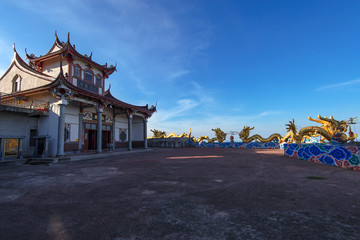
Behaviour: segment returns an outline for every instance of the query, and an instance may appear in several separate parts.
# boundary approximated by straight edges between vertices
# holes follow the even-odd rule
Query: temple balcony
[[[6,98],[7,94],[1,93],[0,94],[0,112],[14,112],[25,113],[29,115],[29,116],[33,116],[48,115],[49,111],[49,102],[43,101],[38,99],[34,99],[27,97],[21,96],[17,96],[9,98]]]

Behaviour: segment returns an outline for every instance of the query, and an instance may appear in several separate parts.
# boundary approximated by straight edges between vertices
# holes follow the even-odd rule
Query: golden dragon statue
[[[240,139],[246,143],[253,141],[258,142],[269,142],[278,140],[280,142],[290,142],[301,143],[305,139],[313,137],[321,136],[321,142],[324,142],[326,140],[330,142],[335,139],[338,141],[343,142],[354,140],[358,136],[355,134],[348,136],[346,134],[348,127],[348,125],[353,118],[348,121],[341,120],[339,121],[335,120],[332,115],[330,118],[319,116],[318,114],[317,118],[319,119],[315,119],[308,117],[309,120],[322,124],[321,126],[310,126],[302,128],[298,131],[295,125],[294,119],[287,124],[286,123],[288,133],[283,137],[277,133],[272,134],[268,138],[264,138],[260,135],[256,134],[250,137],[250,131],[254,129],[254,127],[244,126],[243,130],[239,134]]]
[[[282,138],[281,134],[275,133],[271,135],[267,138],[263,138],[263,137],[257,134],[253,135],[254,136],[249,137],[250,133],[250,131],[254,129],[254,127],[250,128],[249,126],[244,126],[243,130],[239,133],[239,136],[242,141],[246,143],[253,141],[258,142],[258,141],[263,142],[265,142],[280,141]]]
[[[210,143],[215,143],[213,142],[218,141],[219,143],[223,143],[221,142],[225,141],[226,137],[227,134],[223,132],[220,128],[216,128],[211,130],[215,132],[216,137],[212,138],[210,138],[207,136],[201,136],[197,139],[194,137],[190,137],[191,136],[191,130],[190,128],[189,136],[191,139],[192,141],[197,143],[203,141],[203,140],[207,140]]]
[[[345,133],[346,133],[348,126],[347,121],[340,120],[340,121],[335,120],[332,115],[330,118],[318,116],[317,115],[318,119],[314,119],[310,117],[307,119],[323,124],[320,126],[310,126],[302,128],[297,133],[297,129],[295,125],[294,119],[287,124],[286,123],[288,133],[282,138],[282,142],[289,142],[302,143],[303,139],[312,136],[321,136],[321,142],[324,142],[326,140],[330,142],[335,139],[340,142],[345,142],[353,140],[357,137],[357,134],[352,134],[354,135],[348,137]]]
[[[164,131],[153,129],[149,130],[154,133],[152,137],[148,137],[148,139],[161,138],[172,138],[170,137],[176,138],[189,137],[190,135],[186,133],[181,133],[183,134],[178,135],[174,133],[171,133],[168,135],[167,136],[165,131]]]

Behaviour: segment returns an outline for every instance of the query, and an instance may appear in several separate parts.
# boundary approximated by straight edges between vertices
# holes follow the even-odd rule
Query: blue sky
[[[0,73],[5,72],[13,57],[12,46],[14,42],[19,53],[25,59],[25,50],[36,55],[47,53],[53,42],[56,29],[60,40],[66,41],[68,31],[78,51],[84,54],[93,53],[93,59],[101,64],[117,64],[117,71],[106,81],[112,85],[113,96],[135,105],[156,104],[158,110],[149,121],[149,128],[178,133],[187,132],[191,126],[194,136],[206,135],[215,136],[210,129],[219,127],[225,131],[240,131],[244,125],[254,126],[253,134],[268,135],[275,132],[286,134],[285,124],[293,118],[298,127],[318,125],[307,120],[308,115],[315,118],[318,114],[325,116],[333,115],[335,119],[346,119],[360,115],[359,108],[360,73],[360,1],[261,1],[161,0],[145,1],[141,0],[67,1],[2,1],[0,20]]]

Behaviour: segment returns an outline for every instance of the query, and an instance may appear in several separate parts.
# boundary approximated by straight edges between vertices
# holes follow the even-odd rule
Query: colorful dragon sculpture
[[[214,143],[212,142],[218,141],[219,143],[223,143],[221,142],[225,141],[226,137],[227,134],[223,132],[220,128],[216,128],[211,130],[215,132],[216,137],[212,138],[210,138],[207,136],[201,136],[197,139],[194,137],[190,137],[192,141],[197,143],[203,141],[203,140],[207,140],[210,143]],[[191,128],[190,131],[189,136],[191,136]]]
[[[149,130],[154,133],[152,137],[148,137],[148,139],[161,138],[169,138],[173,137],[174,138],[189,137],[190,135],[185,133],[179,134],[181,135],[176,135],[175,133],[171,133],[168,135],[167,136],[165,131],[164,131],[153,129]]]
[[[274,141],[285,142],[290,142],[301,143],[306,138],[312,137],[321,136],[321,142],[324,142],[326,140],[330,142],[334,140],[338,142],[345,142],[353,140],[357,137],[357,135],[347,136],[346,134],[348,127],[348,121],[341,120],[339,121],[335,120],[332,115],[330,118],[317,116],[318,119],[314,119],[310,117],[307,118],[310,120],[322,124],[321,126],[310,126],[301,128],[299,132],[297,130],[294,119],[287,124],[286,123],[288,133],[283,137],[277,133],[272,134],[268,138],[264,138],[257,134],[250,137],[250,131],[254,129],[254,127],[251,128],[245,125],[239,136],[243,142],[249,142],[253,141],[268,142]]]
[[[324,142],[326,140],[330,142],[333,141],[341,142],[345,143],[345,142],[354,140],[357,136],[357,134],[353,134],[352,136],[347,136],[346,134],[348,127],[347,121],[342,120],[338,121],[333,118],[333,115],[329,118],[318,115],[318,119],[314,119],[310,117],[307,119],[323,124],[320,126],[312,126],[301,128],[298,133],[295,124],[294,119],[287,124],[286,123],[288,133],[286,135],[282,140],[285,142],[290,142],[301,143],[303,139],[311,136],[321,136],[321,142]]]
[[[249,137],[250,133],[250,131],[254,129],[254,127],[250,128],[249,126],[244,126],[243,130],[239,133],[239,136],[242,141],[246,143],[253,141],[258,142],[258,141],[263,142],[281,141],[282,137],[280,134],[276,133],[275,133],[271,135],[267,138],[263,138],[263,137],[257,134],[253,135],[254,136]]]
[[[194,142],[199,142],[205,140],[206,140],[210,143],[217,141],[221,143],[222,142],[226,139],[226,136],[227,134],[223,132],[220,128],[212,129],[215,133],[216,137],[212,138],[210,138],[207,136],[200,136],[197,140],[196,138],[191,136],[191,129],[190,127],[189,133],[183,133],[179,135],[174,134],[176,133],[170,133],[168,136],[164,131],[153,129],[149,130],[154,133],[152,137],[148,137],[148,139],[165,138],[180,138],[182,137],[189,138]]]

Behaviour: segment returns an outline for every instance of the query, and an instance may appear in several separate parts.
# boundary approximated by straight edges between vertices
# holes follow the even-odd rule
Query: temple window
[[[100,75],[96,75],[96,85],[101,86],[102,86],[102,80]]]
[[[79,65],[75,65],[74,68],[74,77],[82,79],[81,78],[81,67]]]
[[[21,83],[21,77],[18,75],[16,75],[13,80],[12,87],[12,92],[20,91]]]
[[[86,81],[93,82],[93,72],[91,70],[87,69],[86,68],[84,77]]]

